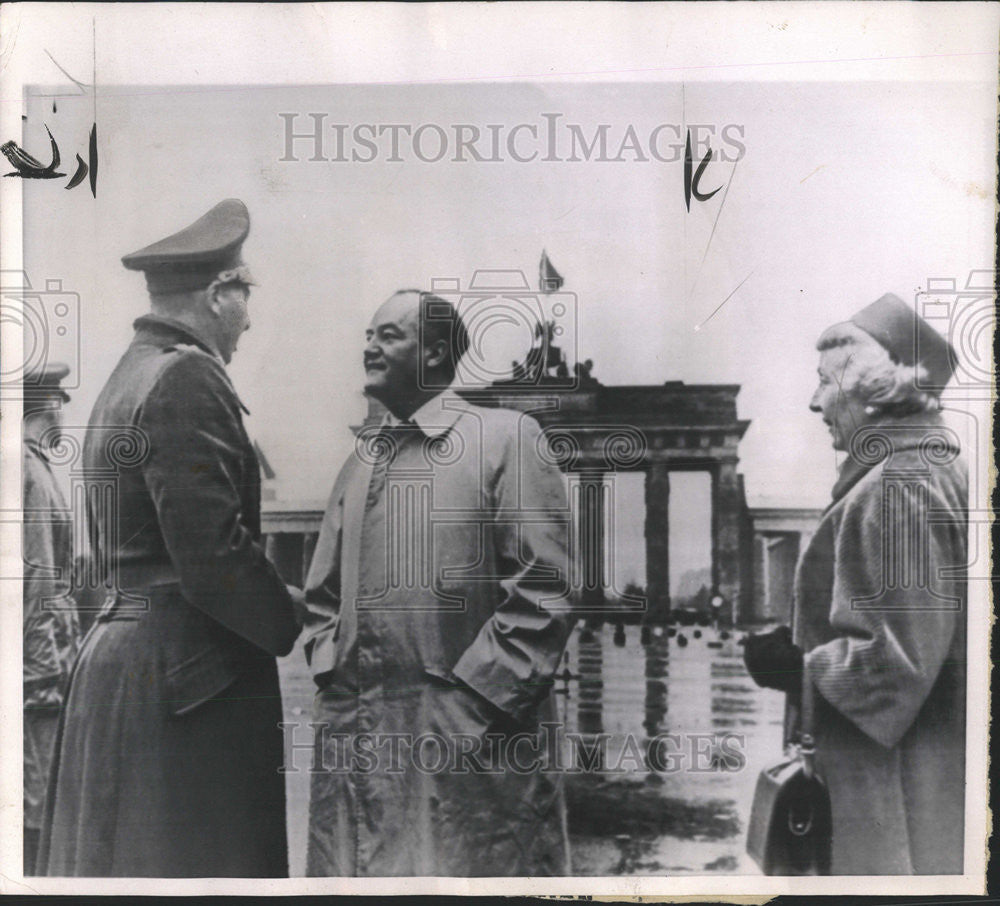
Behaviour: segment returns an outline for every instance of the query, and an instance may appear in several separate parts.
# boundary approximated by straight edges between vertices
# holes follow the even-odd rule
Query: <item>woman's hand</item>
[[[759,686],[797,694],[801,691],[803,664],[803,652],[793,643],[790,627],[780,626],[772,631],[747,636],[744,643],[744,661],[751,676]]]

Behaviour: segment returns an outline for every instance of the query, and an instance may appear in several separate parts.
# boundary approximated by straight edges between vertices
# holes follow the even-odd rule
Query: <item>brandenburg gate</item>
[[[619,609],[645,611],[651,619],[666,619],[670,607],[669,522],[670,478],[671,471],[707,471],[711,482],[711,594],[719,606],[721,619],[736,622],[751,612],[753,531],[738,463],[738,445],[750,422],[737,418],[738,385],[687,385],[677,380],[658,386],[604,386],[589,375],[589,361],[573,381],[538,373],[530,383],[517,379],[496,383],[483,390],[460,391],[462,396],[479,405],[505,407],[530,413],[541,424],[548,443],[550,457],[569,477],[579,522],[577,533],[582,572],[582,617],[587,611],[607,613],[612,593]],[[610,555],[605,542],[609,506],[615,506],[611,476],[625,472],[645,474],[646,600],[611,588]]]

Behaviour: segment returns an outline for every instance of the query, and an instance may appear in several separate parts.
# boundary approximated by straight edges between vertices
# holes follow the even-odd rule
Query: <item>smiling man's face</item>
[[[422,347],[420,341],[419,318],[420,294],[405,292],[392,296],[375,313],[366,332],[366,346],[364,351],[365,381],[365,392],[381,402],[392,411],[398,414],[400,407],[417,391],[420,372]]]

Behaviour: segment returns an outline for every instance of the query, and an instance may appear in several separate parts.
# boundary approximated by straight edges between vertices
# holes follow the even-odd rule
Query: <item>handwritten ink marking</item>
[[[0,146],[0,150],[14,167],[14,171],[3,175],[7,177],[38,179],[51,179],[63,177],[66,173],[57,171],[61,161],[61,157],[58,146],[47,125],[44,126],[51,142],[52,162],[46,166],[13,141],[9,141]],[[89,172],[92,195],[96,198],[97,154],[96,121],[92,127],[89,144],[89,165],[77,154],[77,169],[65,188],[71,189],[79,185]]]
[[[76,157],[78,164],[77,169],[70,181],[64,188],[68,190],[73,188],[81,182],[86,176],[88,172],[88,167],[78,153]]]
[[[712,229],[704,250],[695,279],[688,294],[688,304],[693,297],[706,259],[709,251],[723,210],[728,196],[728,192],[733,180],[739,159],[737,159],[734,163],[732,172],[725,188],[716,217],[713,223]]]
[[[723,186],[719,186],[710,193],[703,193],[699,190],[700,182],[705,170],[713,155],[712,149],[710,148],[694,173],[693,179],[692,172],[693,165],[691,143],[691,132],[689,128],[687,131],[684,170],[684,184],[686,208],[690,213],[690,203],[692,194],[697,201],[706,201],[712,198]]]
[[[0,146],[0,150],[15,168],[15,172],[4,174],[5,177],[11,177],[49,179],[57,178],[67,175],[56,170],[61,160],[58,146],[46,124],[45,128],[51,143],[52,162],[46,166],[21,148],[13,141],[9,141]]]
[[[90,186],[93,196],[96,200],[96,184],[98,164],[97,139],[97,77],[96,70],[97,64],[96,41],[96,15],[92,19],[92,73],[93,123],[89,141],[90,179]]]
[[[89,182],[93,197],[96,198],[96,186],[98,167],[97,130],[95,118],[90,135],[89,142],[90,178]],[[96,88],[95,90],[95,117],[96,115]]]

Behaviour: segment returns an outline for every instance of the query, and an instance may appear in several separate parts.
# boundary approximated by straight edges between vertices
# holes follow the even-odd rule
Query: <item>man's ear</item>
[[[430,369],[437,369],[443,364],[447,356],[449,347],[446,339],[438,339],[426,346],[424,367]]]
[[[217,282],[212,282],[204,291],[204,299],[205,305],[209,312],[215,317],[219,317],[222,305],[220,297],[221,285]]]

